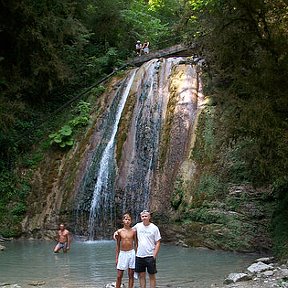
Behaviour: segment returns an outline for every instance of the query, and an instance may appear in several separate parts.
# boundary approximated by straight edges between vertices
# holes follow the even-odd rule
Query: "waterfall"
[[[134,118],[131,124],[131,138],[132,146],[128,149],[134,152],[126,157],[129,167],[126,172],[126,177],[122,189],[124,192],[121,202],[120,209],[122,213],[128,210],[136,220],[140,211],[144,209],[150,209],[150,198],[151,186],[153,182],[154,173],[159,154],[159,146],[161,134],[161,128],[165,111],[169,96],[168,88],[169,82],[169,76],[174,65],[180,62],[183,58],[171,58],[160,61],[155,59],[143,65],[136,73],[141,75],[135,94],[137,101],[134,112]]]
[[[113,86],[101,115],[98,119],[95,128],[91,134],[91,143],[86,158],[85,169],[77,191],[75,211],[75,234],[86,236],[91,240],[102,238],[110,238],[122,213],[129,211],[136,222],[142,209],[149,209],[165,214],[170,204],[170,196],[182,162],[189,157],[189,144],[191,140],[191,133],[197,109],[198,99],[198,75],[195,68],[189,62],[182,58],[170,58],[168,59],[154,59],[133,70],[126,79]]]
[[[117,110],[116,113],[115,121],[110,138],[106,147],[103,152],[100,162],[99,171],[98,170],[97,180],[95,185],[91,203],[88,225],[88,230],[89,240],[94,240],[95,236],[95,225],[99,225],[102,218],[101,216],[108,217],[112,222],[113,214],[113,195],[112,191],[107,191],[108,185],[109,177],[111,173],[110,166],[111,163],[114,159],[114,153],[115,137],[118,129],[118,125],[129,93],[131,87],[135,76],[135,70],[134,70],[124,91]]]

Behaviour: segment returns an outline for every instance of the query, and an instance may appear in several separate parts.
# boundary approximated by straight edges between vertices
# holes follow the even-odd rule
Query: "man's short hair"
[[[145,214],[149,214],[150,216],[150,212],[147,210],[143,210],[140,214],[141,216]]]

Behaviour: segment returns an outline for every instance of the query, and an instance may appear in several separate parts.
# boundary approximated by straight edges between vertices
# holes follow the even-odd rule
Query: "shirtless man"
[[[54,249],[54,253],[58,253],[62,248],[64,253],[65,252],[66,253],[70,248],[71,237],[70,236],[70,232],[66,229],[65,228],[64,224],[60,224],[59,227],[58,235],[57,236],[57,240],[58,242]]]
[[[116,257],[117,273],[116,288],[120,288],[123,276],[123,272],[128,269],[129,284],[128,285],[129,288],[133,288],[134,284],[134,280],[135,258],[135,252],[134,247],[137,251],[137,244],[136,231],[131,228],[132,219],[129,213],[125,213],[122,218],[123,224],[123,228],[117,230],[116,243]]]

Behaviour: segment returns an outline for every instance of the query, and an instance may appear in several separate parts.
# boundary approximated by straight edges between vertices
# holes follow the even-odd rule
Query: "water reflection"
[[[71,249],[68,253],[53,254],[54,242],[44,241],[13,241],[5,244],[7,249],[0,254],[0,283],[20,284],[22,288],[31,287],[30,284],[36,281],[45,281],[44,288],[66,288],[70,287],[101,288],[107,283],[116,281],[115,250],[115,241],[103,241],[73,242]],[[167,245],[162,245],[159,255],[158,262],[158,287],[171,287],[200,288],[211,287],[212,284],[221,284],[224,278],[228,273],[242,271],[257,255],[248,255],[218,251],[214,251],[199,249],[185,248]],[[127,285],[127,273],[125,273],[123,281]],[[137,281],[134,286],[139,287]]]

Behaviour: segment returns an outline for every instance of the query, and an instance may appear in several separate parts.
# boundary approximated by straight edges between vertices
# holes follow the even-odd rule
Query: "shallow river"
[[[57,254],[52,253],[55,242],[43,241],[32,241],[24,240],[22,241],[13,241],[3,243],[8,248],[0,254],[0,283],[18,284],[22,287],[33,287],[30,284],[36,281],[46,282],[42,288],[66,288],[75,287],[92,288],[104,287],[105,284],[116,281],[115,254],[115,241],[78,242],[74,241],[70,252],[65,254],[61,253]],[[211,287],[212,284],[219,284],[223,283],[224,277],[231,272],[240,272],[252,262],[258,256],[202,249],[188,248],[162,244],[158,259],[157,287],[200,288]],[[127,284],[127,275],[125,272],[123,280],[124,284]],[[138,281],[136,279],[134,288],[139,287]]]

